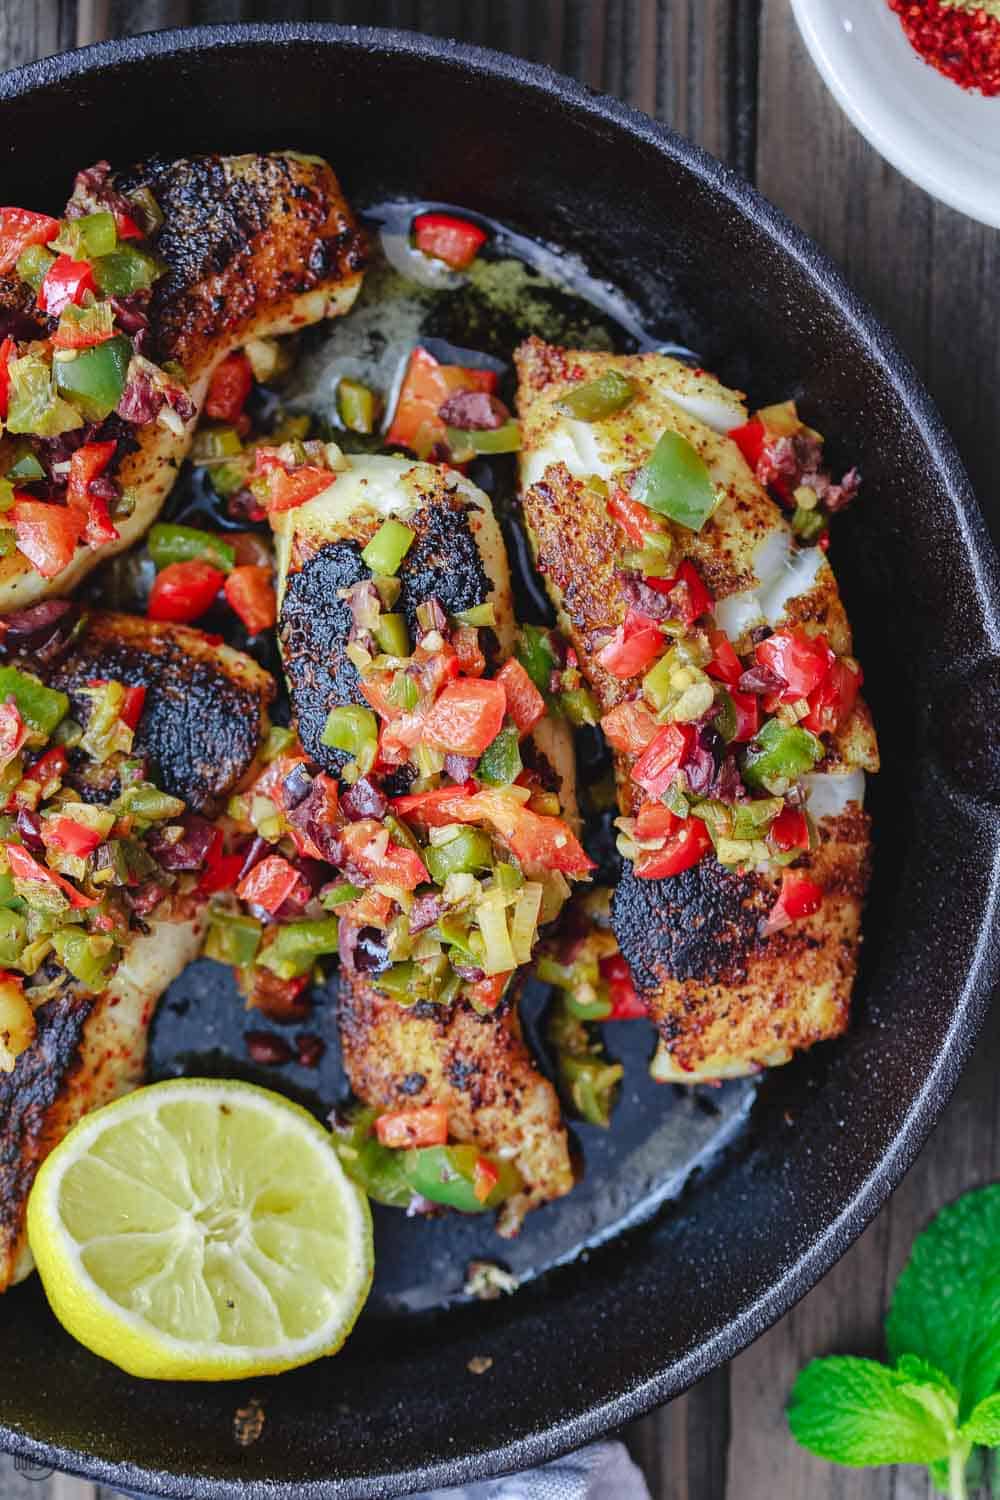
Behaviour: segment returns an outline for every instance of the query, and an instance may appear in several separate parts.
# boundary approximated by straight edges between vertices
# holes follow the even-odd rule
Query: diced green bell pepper
[[[404,1158],[404,1172],[412,1191],[432,1201],[469,1214],[488,1212],[497,1208],[522,1188],[523,1180],[514,1165],[491,1156],[485,1158],[499,1171],[498,1181],[488,1197],[482,1202],[476,1197],[474,1186],[476,1162],[486,1155],[475,1146],[474,1145],[438,1146],[413,1149],[400,1153]]]
[[[201,529],[177,524],[157,523],[150,530],[147,540],[148,551],[158,570],[174,563],[203,559],[225,572],[230,572],[235,565],[235,550],[219,536]]]
[[[60,394],[68,398],[90,421],[101,421],[117,407],[124,389],[129,364],[132,354],[132,345],[127,338],[117,336],[93,348],[80,351],[73,360],[53,362],[56,386]]]
[[[214,463],[207,469],[208,479],[215,493],[221,498],[226,499],[247,486],[248,476],[245,464],[237,459],[231,462]]]
[[[214,909],[211,914],[204,951],[206,956],[219,962],[242,968],[252,963],[258,951],[263,931],[262,924],[249,916],[229,912],[223,909]]]
[[[327,918],[298,921],[280,926],[274,939],[260,954],[257,963],[273,971],[281,980],[290,980],[309,973],[319,957],[337,952],[339,923],[335,915]]]
[[[234,428],[219,424],[209,424],[198,429],[193,440],[190,457],[195,465],[211,465],[239,456],[244,451],[240,435]]]
[[[26,725],[38,735],[48,739],[59,722],[68,712],[69,700],[65,693],[49,688],[35,678],[13,667],[0,667],[0,703],[12,696]]]
[[[106,210],[100,210],[77,219],[68,220],[63,223],[55,247],[75,259],[91,260],[108,255],[116,250],[118,242],[115,220],[113,214]]]
[[[449,876],[456,873],[472,873],[489,870],[492,866],[493,856],[491,841],[484,831],[463,825],[451,840],[438,844],[431,844],[422,851],[424,862],[434,883],[442,887]]]
[[[344,1127],[336,1126],[334,1132],[334,1147],[347,1174],[373,1200],[391,1207],[407,1208],[414,1195],[405,1170],[405,1153],[382,1146],[372,1132],[377,1111],[373,1109],[358,1109]]]
[[[564,691],[559,694],[557,702],[560,713],[575,727],[593,726],[598,723],[600,716],[600,708],[594,695],[589,689],[582,687]]]
[[[374,432],[380,416],[381,404],[380,398],[368,387],[362,383],[348,378],[342,378],[337,385],[337,402],[338,414],[345,427],[350,431],[369,436]]]
[[[164,268],[154,257],[131,245],[122,245],[117,249],[94,260],[93,269],[97,286],[105,296],[127,296],[138,291],[150,289]]]
[[[617,370],[609,370],[598,378],[576,386],[558,401],[557,410],[578,420],[586,422],[596,422],[614,414],[629,405],[637,393],[636,385]]]
[[[495,738],[479,758],[476,771],[477,779],[491,786],[511,786],[524,767],[519,752],[519,738],[516,728],[509,725],[502,728]]]
[[[40,245],[33,245],[26,248],[18,257],[15,268],[18,277],[29,285],[37,292],[46,274],[56,258],[54,254]]]
[[[362,894],[362,888],[344,880],[332,885],[323,892],[322,899],[322,904],[326,909],[334,910],[353,901]]]
[[[828,524],[828,516],[819,508],[805,508],[800,505],[796,509],[791,520],[792,529],[800,540],[808,545],[814,543],[826,528]]]
[[[158,821],[181,816],[186,808],[184,802],[162,791],[150,783],[142,783],[125,788],[114,805],[118,811],[129,813],[136,817],[151,821]]]
[[[396,574],[415,537],[415,532],[395,519],[385,520],[361,552],[362,559],[373,574],[391,576]]]
[[[516,649],[516,656],[538,690],[545,695],[549,694],[552,673],[557,666],[557,661],[551,645],[548,631],[544,628],[528,624],[521,627],[520,637]]]
[[[770,782],[791,780],[811,770],[822,759],[824,752],[823,744],[815,735],[799,726],[786,726],[776,719],[770,719],[766,723],[747,749],[742,768],[743,779],[752,789],[769,789]]]
[[[669,430],[663,433],[646,465],[640,470],[632,489],[633,497],[651,509],[694,531],[700,531],[716,507],[720,496],[704,461],[689,441],[677,433]]]
[[[462,462],[477,454],[494,455],[518,452],[521,447],[521,429],[519,421],[511,420],[494,429],[470,430],[447,428],[447,439],[450,452],[455,460]]]
[[[588,1123],[608,1129],[616,1097],[624,1071],[622,1064],[613,1064],[598,1056],[559,1052],[557,1060],[558,1077],[565,1095],[579,1116]]]
[[[351,755],[361,775],[365,775],[374,764],[378,742],[378,726],[374,713],[363,705],[347,704],[335,707],[329,714],[321,736],[321,742],[329,747]]]

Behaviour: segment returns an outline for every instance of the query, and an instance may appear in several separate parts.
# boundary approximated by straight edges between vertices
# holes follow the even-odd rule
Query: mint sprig
[[[1000,1446],[1000,1185],[972,1191],[941,1212],[915,1241],[909,1261],[897,1283],[886,1324],[890,1364],[845,1355],[815,1360],[800,1373],[789,1400],[788,1418],[794,1438],[808,1450],[835,1463],[855,1467],[911,1463],[928,1465],[935,1485],[953,1500],[966,1500],[969,1475],[978,1470],[977,1448]]]

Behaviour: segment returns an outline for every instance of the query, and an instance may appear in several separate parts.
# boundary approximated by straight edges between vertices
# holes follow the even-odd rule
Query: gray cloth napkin
[[[608,1442],[595,1444],[538,1468],[505,1478],[488,1480],[462,1487],[436,1490],[412,1497],[412,1500],[650,1500],[650,1494],[642,1474],[620,1442]]]

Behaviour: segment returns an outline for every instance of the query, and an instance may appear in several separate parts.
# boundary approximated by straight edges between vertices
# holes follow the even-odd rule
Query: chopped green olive
[[[356,764],[361,775],[365,775],[374,764],[378,742],[378,726],[374,713],[362,705],[348,704],[335,707],[329,714],[321,736],[321,742],[328,747],[339,750],[351,756]]]
[[[487,834],[476,828],[464,826],[458,830],[453,838],[443,843],[429,845],[423,852],[424,862],[433,881],[442,887],[449,876],[456,873],[474,873],[488,870],[492,867],[493,854],[491,842]]]

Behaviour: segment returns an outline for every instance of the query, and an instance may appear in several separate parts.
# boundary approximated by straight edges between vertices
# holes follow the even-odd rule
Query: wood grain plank
[[[22,3],[0,4],[0,68],[9,69],[73,46],[75,42],[75,23],[76,7],[72,0],[22,0]]]
[[[760,111],[757,159],[759,187],[824,247],[901,341],[939,403],[981,496],[991,499],[1000,446],[988,403],[995,401],[1000,353],[983,319],[1000,265],[1000,236],[935,203],[881,160],[856,131],[826,91],[799,38],[787,0],[764,0],[760,44]],[[913,1171],[870,1229],[813,1293],[731,1366],[730,1500],[770,1500],[771,1495],[809,1496],[809,1500],[927,1500],[932,1491],[922,1470],[849,1471],[818,1463],[796,1449],[788,1438],[782,1407],[795,1374],[810,1357],[831,1352],[880,1353],[885,1301],[918,1229],[945,1201],[997,1175],[997,1094],[994,1060],[1000,1023],[992,1021],[953,1102]],[[996,535],[1000,530],[1000,506],[994,502],[987,514]]]

